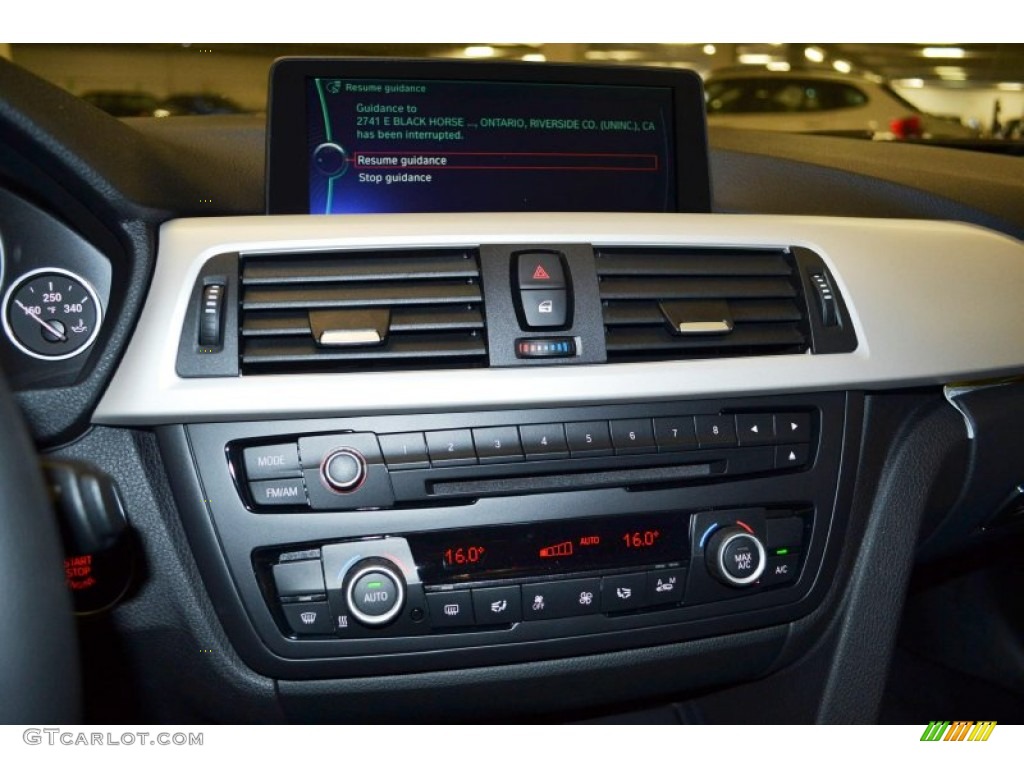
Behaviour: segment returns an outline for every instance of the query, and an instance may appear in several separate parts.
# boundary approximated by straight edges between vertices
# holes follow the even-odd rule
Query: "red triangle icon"
[[[550,276],[547,272],[542,265],[538,264],[533,274],[532,279],[537,280],[549,280]]]

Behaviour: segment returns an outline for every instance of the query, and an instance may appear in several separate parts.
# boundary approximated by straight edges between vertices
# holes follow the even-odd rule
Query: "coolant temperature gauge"
[[[70,358],[86,350],[96,338],[101,320],[102,310],[96,292],[88,282],[79,276],[62,269],[48,268],[29,272],[13,283],[4,297],[3,312],[4,330],[14,345],[24,353],[38,359],[59,360]]]

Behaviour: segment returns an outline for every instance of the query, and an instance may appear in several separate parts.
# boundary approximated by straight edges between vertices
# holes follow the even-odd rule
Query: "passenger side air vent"
[[[474,250],[343,251],[324,253],[247,254],[242,256],[240,343],[242,373],[286,373],[300,371],[382,370],[485,366],[488,358],[478,256]]]
[[[792,254],[782,249],[648,248],[602,248],[595,251],[609,361],[661,360],[799,353],[809,350],[809,334],[800,280]]]

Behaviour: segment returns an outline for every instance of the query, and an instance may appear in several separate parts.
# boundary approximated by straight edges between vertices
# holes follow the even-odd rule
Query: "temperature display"
[[[689,551],[688,516],[674,513],[664,513],[614,518],[591,518],[568,521],[486,527],[472,531],[472,539],[459,531],[444,531],[407,536],[424,582],[471,580],[483,578],[508,578],[523,575],[567,572],[676,563],[687,560]]]
[[[26,274],[12,285],[5,296],[3,318],[5,332],[12,343],[25,354],[41,359],[58,360],[72,357],[84,351],[95,340],[101,319],[101,310],[97,295],[89,283],[75,274],[60,269],[44,269]]]
[[[475,565],[482,562],[487,549],[482,546],[470,545],[451,548],[446,549],[443,554],[443,561],[445,566],[449,568],[454,566]]]
[[[634,549],[646,548],[654,546],[660,538],[661,531],[656,529],[650,529],[648,530],[628,532],[622,535],[622,540],[627,548]]]

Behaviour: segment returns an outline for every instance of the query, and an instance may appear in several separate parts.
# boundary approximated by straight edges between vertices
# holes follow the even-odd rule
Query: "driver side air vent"
[[[484,366],[488,362],[478,253],[471,250],[422,250],[249,254],[242,256],[241,285],[240,353],[242,373],[286,373],[302,371],[386,370]]]
[[[798,353],[809,350],[809,334],[799,275],[792,255],[783,249],[667,248],[603,248],[595,251],[608,357],[611,362],[689,359]]]

